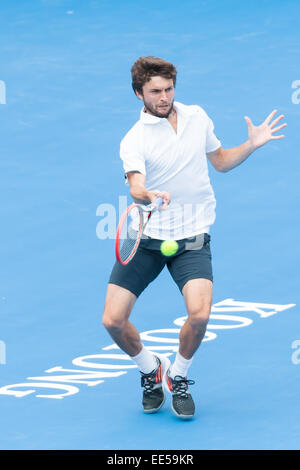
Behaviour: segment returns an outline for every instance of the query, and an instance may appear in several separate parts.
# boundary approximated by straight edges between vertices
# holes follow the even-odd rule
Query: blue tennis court
[[[232,0],[143,2],[135,0],[25,0],[21,2],[4,0],[0,5],[1,233],[0,322],[0,379],[1,449],[71,449],[165,449],[252,450],[299,449],[300,419],[299,235],[299,121],[300,117],[299,28],[300,4],[296,1],[265,0],[248,3]],[[275,108],[286,117],[285,139],[270,142],[250,156],[242,165],[223,175],[208,167],[217,202],[217,218],[211,232],[214,279],[213,308],[205,339],[193,361],[190,374],[196,382],[192,390],[197,412],[193,421],[183,422],[171,413],[170,396],[160,412],[150,416],[142,413],[140,375],[134,364],[112,341],[101,322],[108,277],[115,259],[114,234],[121,212],[131,202],[118,152],[121,138],[138,119],[142,103],[132,94],[130,68],[139,56],[154,55],[175,63],[178,73],[175,96],[179,102],[201,105],[214,121],[215,131],[224,148],[235,147],[247,140],[246,114],[257,125]],[[148,349],[173,358],[178,348],[178,334],[186,315],[184,301],[166,268],[137,301],[131,317]]]

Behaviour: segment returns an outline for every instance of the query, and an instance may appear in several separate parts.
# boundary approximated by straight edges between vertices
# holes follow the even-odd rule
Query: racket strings
[[[121,260],[125,262],[131,258],[135,253],[137,249],[140,239],[142,235],[142,231],[144,220],[143,212],[136,208],[129,212],[129,213],[125,220],[120,233],[120,238],[119,251]]]
[[[135,246],[137,242],[137,236],[136,239],[132,239],[128,238],[124,240],[123,241],[120,245],[120,256],[123,261],[125,261],[132,255],[135,250]]]

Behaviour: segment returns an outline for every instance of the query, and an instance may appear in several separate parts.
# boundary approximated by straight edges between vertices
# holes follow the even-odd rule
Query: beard
[[[166,111],[160,111],[149,103],[144,100],[145,111],[157,117],[162,118],[168,118],[169,116],[173,110],[173,106],[174,100],[173,100]]]

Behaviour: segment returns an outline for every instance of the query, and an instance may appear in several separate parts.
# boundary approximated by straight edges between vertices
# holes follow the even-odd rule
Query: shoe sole
[[[151,414],[155,413],[161,409],[164,404],[166,400],[166,397],[164,389],[164,382],[165,376],[171,364],[170,360],[165,356],[158,354],[154,354],[160,359],[162,366],[162,375],[163,373],[162,382],[162,388],[164,395],[163,401],[162,402],[158,408],[155,408],[148,410],[143,409],[146,414]]]

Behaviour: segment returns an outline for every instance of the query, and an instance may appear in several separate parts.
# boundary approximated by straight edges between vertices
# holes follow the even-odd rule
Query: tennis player
[[[208,174],[208,160],[218,172],[227,172],[241,164],[251,153],[271,140],[280,139],[285,136],[275,134],[287,124],[278,124],[284,116],[275,117],[277,110],[272,111],[261,125],[255,126],[249,117],[245,117],[248,128],[248,140],[240,146],[224,150],[216,136],[212,120],[200,106],[184,104],[173,100],[177,74],[174,64],[160,58],[150,57],[140,57],[131,68],[133,91],[143,103],[139,119],[121,141],[120,150],[126,181],[130,188],[130,193],[135,202],[150,204],[160,195],[163,199],[161,210],[154,213],[145,230],[145,234],[133,259],[128,265],[124,266],[116,262],[109,278],[103,318],[103,324],[117,345],[130,356],[140,370],[143,393],[143,408],[146,413],[158,412],[165,400],[165,388],[172,393],[172,410],[179,418],[188,419],[194,417],[195,405],[188,386],[195,383],[187,377],[194,356],[204,337],[212,306],[213,280],[212,261],[210,245],[210,228],[215,220],[215,198]],[[128,319],[137,299],[148,285],[156,278],[166,265],[184,298],[188,318],[180,330],[178,351],[172,366],[168,358],[150,352],[142,343],[138,331]],[[173,256],[167,257],[160,252],[161,241],[170,239],[177,240],[179,248]]]

